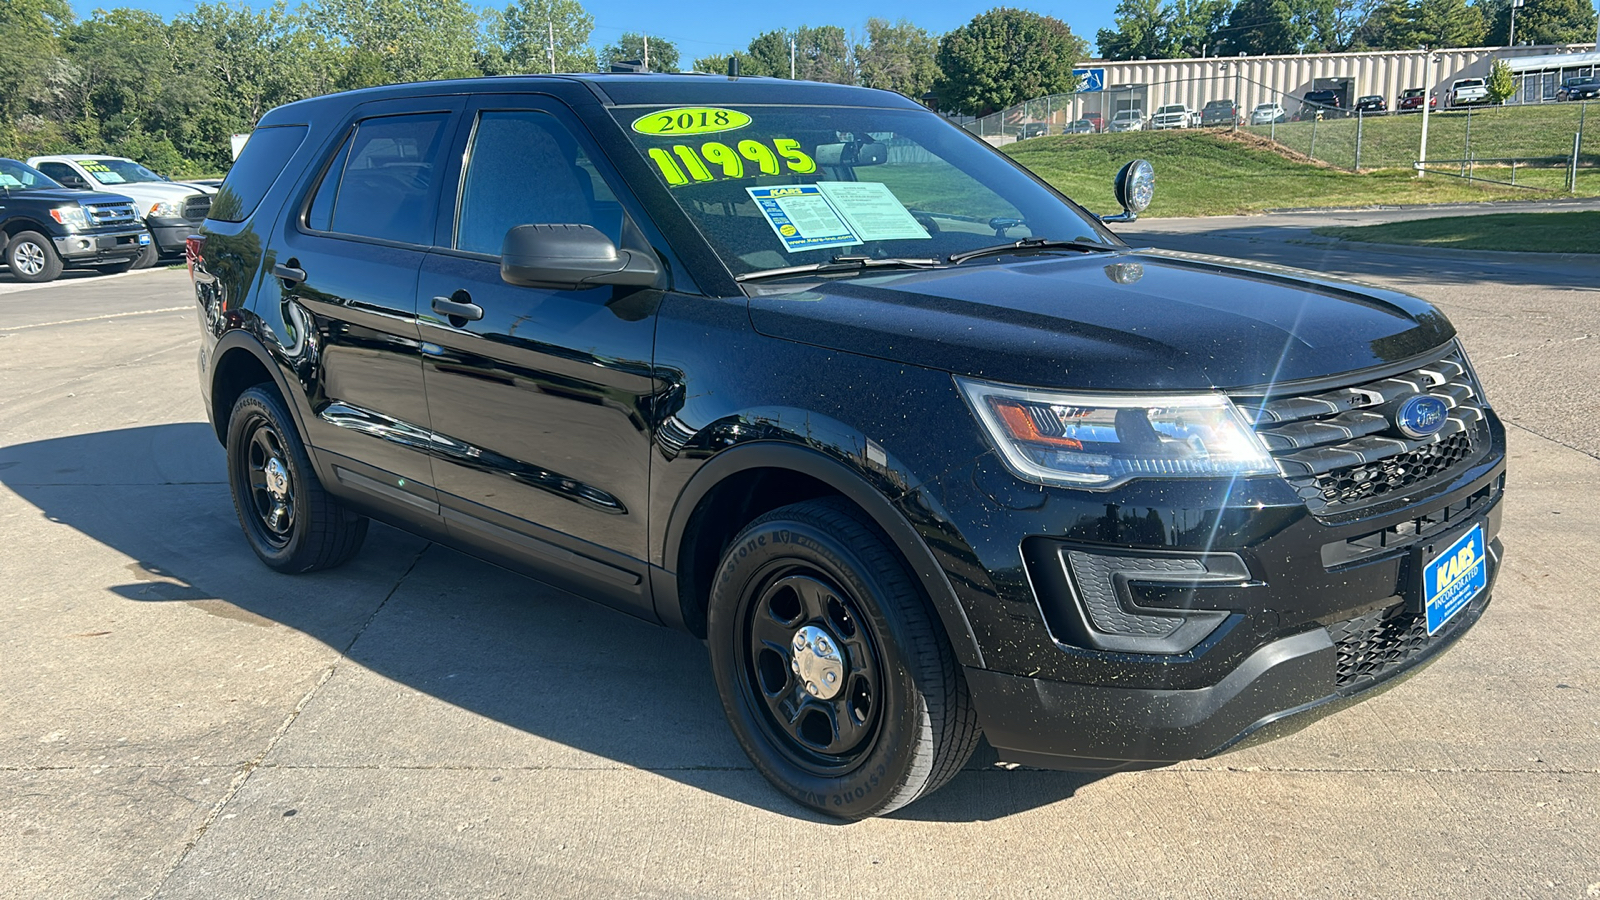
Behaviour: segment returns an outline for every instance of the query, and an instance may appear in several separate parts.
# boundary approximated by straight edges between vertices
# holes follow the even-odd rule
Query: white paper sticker
[[[787,250],[791,252],[857,245],[861,243],[822,193],[816,184],[746,188]]]
[[[0,185],[8,188],[13,187],[22,187],[23,183],[15,177],[5,173],[0,173]]]
[[[125,178],[116,172],[95,170],[91,171],[91,175],[99,182],[103,184],[120,184],[125,182]]]
[[[863,241],[929,239],[931,237],[885,184],[872,182],[819,182],[817,186],[857,237]]]

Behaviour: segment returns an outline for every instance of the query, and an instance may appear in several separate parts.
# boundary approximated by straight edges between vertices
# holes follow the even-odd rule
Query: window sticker
[[[710,107],[680,107],[651,113],[636,119],[632,124],[632,128],[636,133],[652,135],[694,135],[718,133],[743,128],[751,122],[751,117],[747,114],[736,110]]]
[[[121,175],[109,170],[91,169],[90,173],[95,180],[102,184],[120,184],[125,182],[125,178]]]
[[[0,185],[8,188],[15,187],[19,188],[23,186],[23,182],[11,175],[6,173],[0,173]]]
[[[835,247],[855,246],[861,243],[822,193],[817,185],[793,185],[789,186],[751,187],[745,189],[755,201],[772,228],[790,253]]]
[[[820,182],[816,185],[858,238],[863,241],[921,239],[931,239],[927,232],[885,184],[873,182]]]

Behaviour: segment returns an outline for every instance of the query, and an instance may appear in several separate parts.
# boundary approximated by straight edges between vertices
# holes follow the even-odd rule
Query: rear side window
[[[307,125],[262,127],[253,132],[210,207],[208,219],[227,222],[242,222],[252,214],[302,143],[307,132]]]
[[[319,183],[307,214],[306,224],[310,229],[416,244],[430,244],[434,227],[431,198],[437,174],[436,163],[450,117],[448,113],[429,113],[371,118],[361,122],[353,135],[344,144]]]

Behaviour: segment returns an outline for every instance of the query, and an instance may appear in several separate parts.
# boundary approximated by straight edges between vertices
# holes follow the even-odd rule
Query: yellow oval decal
[[[752,120],[746,113],[731,109],[702,107],[682,107],[655,112],[636,119],[632,124],[632,129],[640,134],[674,136],[708,134],[736,130],[749,124]]]

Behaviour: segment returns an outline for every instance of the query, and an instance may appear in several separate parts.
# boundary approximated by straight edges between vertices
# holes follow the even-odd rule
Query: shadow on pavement
[[[1303,227],[1263,225],[1197,233],[1128,230],[1124,237],[1130,245],[1238,258],[1292,267],[1358,280],[1379,278],[1396,282],[1438,285],[1487,283],[1521,287],[1530,284],[1561,288],[1594,289],[1600,282],[1600,260],[1575,260],[1551,254],[1549,260],[1529,260],[1522,254],[1510,259],[1495,256],[1432,252],[1428,249],[1332,242]]]
[[[388,685],[364,685],[346,708],[327,698],[335,722],[295,749],[293,732],[281,746],[313,763],[321,754],[354,756],[367,765],[442,759],[461,765],[488,751],[517,765],[570,764],[594,768],[597,756],[786,816],[833,824],[786,800],[756,773],[727,729],[702,643],[690,636],[646,623],[386,526],[374,526],[358,557],[333,572],[283,576],[262,567],[243,540],[226,485],[222,452],[208,424],[184,423],[98,432],[0,447],[0,481],[47,517],[135,559],[126,582],[108,589],[131,602],[183,604],[255,626],[281,624],[315,638],[386,680],[559,745],[560,749],[507,741],[488,748],[465,746],[473,718],[433,706],[409,707],[385,701]],[[999,769],[985,744],[971,765],[942,790],[896,815],[914,820],[971,821],[998,818],[1068,798],[1094,776]]]

